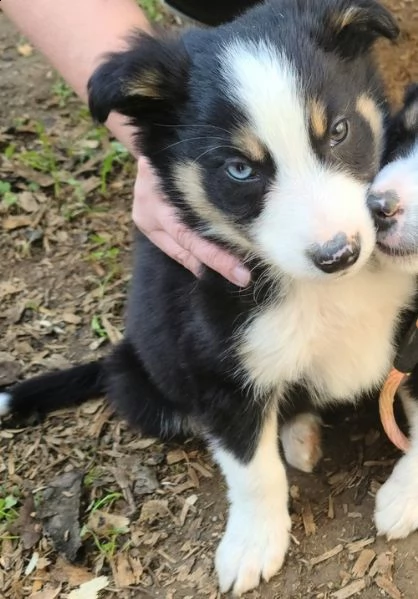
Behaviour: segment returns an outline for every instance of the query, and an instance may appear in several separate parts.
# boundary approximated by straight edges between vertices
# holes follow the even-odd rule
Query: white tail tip
[[[3,416],[7,415],[10,411],[12,397],[11,394],[5,392],[1,392],[0,395],[0,417]]]

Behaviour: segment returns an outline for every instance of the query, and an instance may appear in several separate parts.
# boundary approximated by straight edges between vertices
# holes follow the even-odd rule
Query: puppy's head
[[[381,158],[385,104],[369,50],[378,36],[394,39],[399,31],[390,14],[374,0],[277,0],[258,6],[231,23],[212,30],[192,30],[176,41],[132,38],[129,50],[111,55],[94,74],[89,85],[90,105],[93,116],[104,122],[112,109],[128,116],[139,132],[140,150],[149,156],[162,178],[165,190],[188,224],[243,255],[256,258],[276,272],[295,278],[327,279],[358,270],[368,259],[375,244],[375,231],[366,203],[366,190],[378,170]]]
[[[407,89],[402,109],[395,115],[388,133],[388,146],[385,159],[386,164],[377,176],[370,190],[368,202],[378,228],[377,237],[377,255],[385,264],[413,273],[418,273],[418,85],[412,85]]]

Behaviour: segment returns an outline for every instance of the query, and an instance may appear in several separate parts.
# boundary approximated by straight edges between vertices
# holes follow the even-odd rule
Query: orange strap
[[[410,445],[409,441],[402,431],[399,428],[395,419],[393,406],[396,393],[400,385],[407,376],[395,368],[392,368],[382,388],[379,399],[379,412],[382,425],[388,437],[395,446],[403,452],[407,452]]]

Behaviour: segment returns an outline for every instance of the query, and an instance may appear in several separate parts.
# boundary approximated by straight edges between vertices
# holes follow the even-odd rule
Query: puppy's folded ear
[[[369,51],[376,40],[381,37],[394,41],[399,35],[399,27],[393,15],[376,0],[323,0],[320,9],[317,5],[317,12],[316,16],[318,25],[315,34],[321,46],[327,51],[336,52],[344,59],[352,59]]]
[[[162,122],[186,100],[189,65],[189,59],[182,40],[159,40],[143,33],[132,35],[128,41],[128,50],[107,54],[103,63],[96,70],[88,82],[89,108],[94,119],[102,123],[106,121],[112,110],[131,118],[136,125],[151,124],[155,117]]]

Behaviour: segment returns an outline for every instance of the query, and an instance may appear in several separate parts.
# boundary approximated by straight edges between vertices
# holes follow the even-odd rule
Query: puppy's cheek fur
[[[316,268],[309,257],[309,249],[318,244],[323,244],[338,234],[343,233],[349,238],[358,234],[361,242],[361,252],[358,260],[346,273],[354,273],[365,264],[371,255],[375,244],[375,230],[372,219],[366,205],[366,187],[349,176],[320,170],[306,175],[305,180],[311,184],[302,185],[295,178],[290,181],[288,187],[283,183],[267,196],[264,210],[252,226],[252,234],[256,244],[267,261],[289,276],[300,278],[311,278],[330,277]]]

